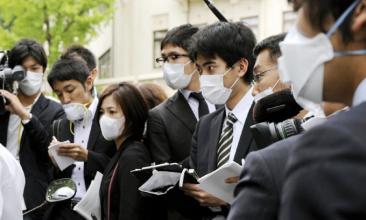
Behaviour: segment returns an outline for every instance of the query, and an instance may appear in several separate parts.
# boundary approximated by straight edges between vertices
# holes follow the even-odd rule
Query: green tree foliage
[[[8,49],[12,47],[14,43],[22,38],[29,38],[34,39],[45,45],[48,52],[50,65],[55,61],[64,48],[74,43],[85,44],[95,35],[99,25],[111,18],[114,7],[114,0],[0,0],[0,49]]]

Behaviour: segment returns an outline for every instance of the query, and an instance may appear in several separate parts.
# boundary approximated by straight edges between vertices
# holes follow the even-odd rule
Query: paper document
[[[48,150],[49,154],[53,157],[59,168],[62,171],[66,168],[73,164],[76,161],[70,157],[60,156],[59,156],[57,152],[60,147],[61,146],[65,144],[71,143],[69,141],[65,141],[63,142],[59,142],[56,144],[49,146]]]
[[[218,169],[206,175],[199,179],[200,187],[207,192],[220,199],[230,204],[233,202],[234,198],[234,193],[233,193],[237,183],[229,184],[224,182],[227,178],[240,176],[242,170],[242,166],[241,166],[235,162],[228,162]]]
[[[73,210],[77,212],[86,219],[89,220],[93,220],[93,216],[94,217],[96,217],[94,219],[101,220],[101,207],[99,193],[101,183],[103,176],[100,172],[97,172],[97,173],[94,179],[91,183],[86,193],[82,199],[73,209]]]

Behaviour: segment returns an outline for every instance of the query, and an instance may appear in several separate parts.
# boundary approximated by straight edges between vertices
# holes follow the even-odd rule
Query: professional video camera
[[[12,92],[14,91],[14,82],[19,82],[24,79],[26,75],[25,71],[22,66],[18,65],[16,66],[12,69],[8,67],[8,60],[7,51],[0,51],[0,89],[6,90]],[[4,114],[5,112],[4,107],[6,103],[7,105],[9,101],[3,97],[0,97],[0,114]]]
[[[303,120],[297,119],[293,119],[294,116],[298,115],[303,108],[297,104],[294,98],[290,89],[286,89],[267,96],[261,99],[255,104],[253,112],[253,116],[254,120],[257,124],[251,125],[251,131],[258,147],[262,148],[280,140],[284,139],[302,132],[304,130],[302,126]]]

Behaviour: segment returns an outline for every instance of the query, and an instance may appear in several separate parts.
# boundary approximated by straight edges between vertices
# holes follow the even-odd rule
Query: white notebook
[[[216,197],[230,204],[234,201],[234,190],[237,184],[238,183],[229,184],[224,182],[226,179],[232,177],[240,176],[243,167],[235,162],[230,162],[225,164],[218,169],[204,176],[199,179],[199,184],[202,189]]]
[[[63,141],[65,142],[59,142],[50,146],[49,146],[48,150],[49,154],[53,157],[58,166],[58,168],[62,171],[74,163],[75,161],[72,157],[59,156],[57,152],[61,145],[67,144],[71,142],[67,141]]]

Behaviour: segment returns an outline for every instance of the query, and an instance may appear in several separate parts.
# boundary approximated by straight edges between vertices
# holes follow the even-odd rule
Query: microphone
[[[219,20],[219,21],[224,22],[228,22],[228,21],[220,11],[215,7],[211,1],[212,0],[204,0],[204,1],[209,8],[213,13]]]

